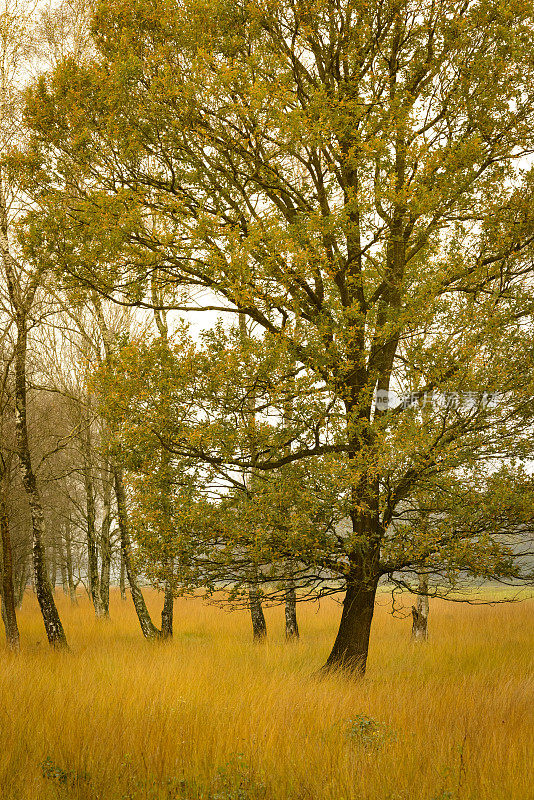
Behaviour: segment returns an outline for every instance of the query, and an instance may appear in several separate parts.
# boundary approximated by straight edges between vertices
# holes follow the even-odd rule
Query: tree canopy
[[[253,470],[257,476],[293,465],[311,473],[330,458],[341,463],[350,530],[333,546],[343,551],[336,574],[346,591],[342,622],[328,665],[364,671],[376,587],[381,574],[429,565],[436,570],[467,569],[477,574],[513,575],[513,549],[497,543],[503,533],[521,532],[532,520],[525,501],[533,489],[520,464],[531,454],[532,378],[532,266],[534,173],[527,164],[534,145],[533,9],[522,0],[306,0],[231,2],[119,0],[98,3],[91,25],[95,53],[84,59],[68,58],[27,91],[25,119],[31,133],[28,147],[12,154],[10,165],[35,204],[20,235],[26,257],[81,293],[92,289],[121,303],[187,310],[209,309],[247,318],[257,329],[254,358],[243,361],[239,343],[228,341],[197,355],[192,380],[182,351],[167,363],[190,404],[188,415],[175,415],[159,442],[176,459],[197,459],[218,470]],[[242,431],[232,422],[236,407],[254,426],[254,447],[244,449]],[[155,301],[150,289],[155,274],[171,299]],[[420,509],[433,512],[431,530],[416,523]],[[395,401],[393,392],[411,395],[411,402]]]

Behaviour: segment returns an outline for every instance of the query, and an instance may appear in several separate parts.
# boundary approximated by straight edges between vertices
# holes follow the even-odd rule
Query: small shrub
[[[41,770],[43,778],[44,778],[59,786],[67,786],[71,781],[71,771],[66,771],[54,763],[50,757],[41,762]]]
[[[393,741],[396,737],[395,733],[382,723],[376,721],[360,713],[347,721],[345,731],[347,738],[360,744],[368,748],[379,748],[389,741]]]
[[[48,757],[40,763],[41,772],[44,779],[49,781],[59,788],[66,790],[82,784],[91,784],[90,776],[85,772],[81,772],[74,770],[65,770],[53,762],[52,758]]]
[[[217,775],[207,795],[207,800],[257,800],[265,796],[265,786],[258,781],[244,755],[239,753],[217,770]]]

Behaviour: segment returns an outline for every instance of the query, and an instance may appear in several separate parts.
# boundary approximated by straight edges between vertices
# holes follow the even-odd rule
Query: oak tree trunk
[[[174,599],[171,581],[166,581],[165,588],[164,603],[161,616],[161,637],[164,639],[172,638],[173,632],[173,621]]]
[[[419,642],[423,642],[428,640],[428,623],[429,609],[428,586],[428,580],[425,575],[419,575],[419,588],[420,592],[417,596],[416,604],[412,606],[412,640]]]
[[[342,669],[363,676],[366,670],[370,632],[374,609],[376,590],[378,580],[365,584],[349,579],[343,604],[343,611],[340,625],[334,645],[325,665],[326,669]]]
[[[287,641],[293,641],[299,638],[299,633],[296,610],[297,606],[296,599],[296,591],[294,581],[290,579],[286,582],[285,601],[285,636]]]
[[[267,635],[267,629],[261,601],[261,596],[257,588],[253,587],[249,587],[249,606],[251,614],[251,618],[253,631],[253,640],[257,642],[263,641]]]
[[[358,549],[353,551],[350,556],[350,567],[346,580],[346,592],[344,600],[341,621],[334,645],[325,665],[324,670],[339,669],[362,677],[366,670],[371,625],[374,611],[376,592],[380,575],[379,568],[379,545],[369,533]]]

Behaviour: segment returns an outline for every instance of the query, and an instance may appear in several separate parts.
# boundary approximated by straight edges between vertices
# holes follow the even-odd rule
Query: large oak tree
[[[476,474],[475,464],[528,455],[530,339],[533,221],[533,175],[523,168],[534,144],[534,11],[524,0],[253,0],[247,3],[107,0],[98,6],[92,25],[97,56],[85,64],[69,59],[28,93],[26,119],[33,132],[32,145],[17,163],[26,173],[26,189],[39,195],[41,212],[27,221],[26,255],[47,266],[60,265],[66,281],[88,285],[123,302],[150,305],[150,276],[154,271],[183,295],[174,308],[219,308],[247,316],[264,329],[305,373],[315,393],[308,420],[301,414],[289,441],[266,440],[250,462],[239,447],[222,449],[205,436],[199,454],[208,461],[261,471],[337,452],[352,470],[349,510],[351,525],[339,573],[346,592],[340,628],[328,664],[364,671],[376,589],[380,575],[441,551],[439,535],[430,551],[407,547],[397,518],[416,496],[453,491],[461,475]],[[393,388],[420,394],[473,391],[473,406],[386,409],[375,399]],[[499,390],[506,398],[496,409],[480,403],[480,392]],[[178,454],[190,453],[192,440],[181,431],[171,445]],[[504,490],[493,520],[511,508]],[[474,508],[481,508],[480,495],[473,491]]]

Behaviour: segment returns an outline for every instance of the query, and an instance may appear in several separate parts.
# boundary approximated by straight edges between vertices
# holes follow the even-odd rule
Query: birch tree
[[[13,557],[10,530],[8,501],[10,485],[11,461],[10,454],[4,449],[7,438],[5,420],[9,397],[7,389],[9,358],[3,365],[3,369],[0,378],[0,432],[3,444],[0,450],[0,530],[1,552],[1,584],[2,613],[6,634],[6,641],[9,649],[17,653],[21,645],[17,621],[13,569]]]
[[[9,226],[17,210],[18,197],[4,170],[0,176],[0,248],[6,285],[15,332],[13,365],[14,373],[14,409],[17,452],[24,486],[30,507],[32,523],[32,542],[34,583],[49,642],[53,646],[66,646],[66,640],[48,577],[44,545],[44,518],[41,496],[33,466],[27,420],[27,355],[29,332],[34,323],[32,315],[37,313],[38,293],[41,287],[45,270],[41,267],[33,268],[17,256]],[[2,147],[7,150],[20,136],[20,103],[21,75],[27,67],[33,43],[29,10],[17,2],[4,5],[1,21],[2,25],[1,79],[0,94]]]

